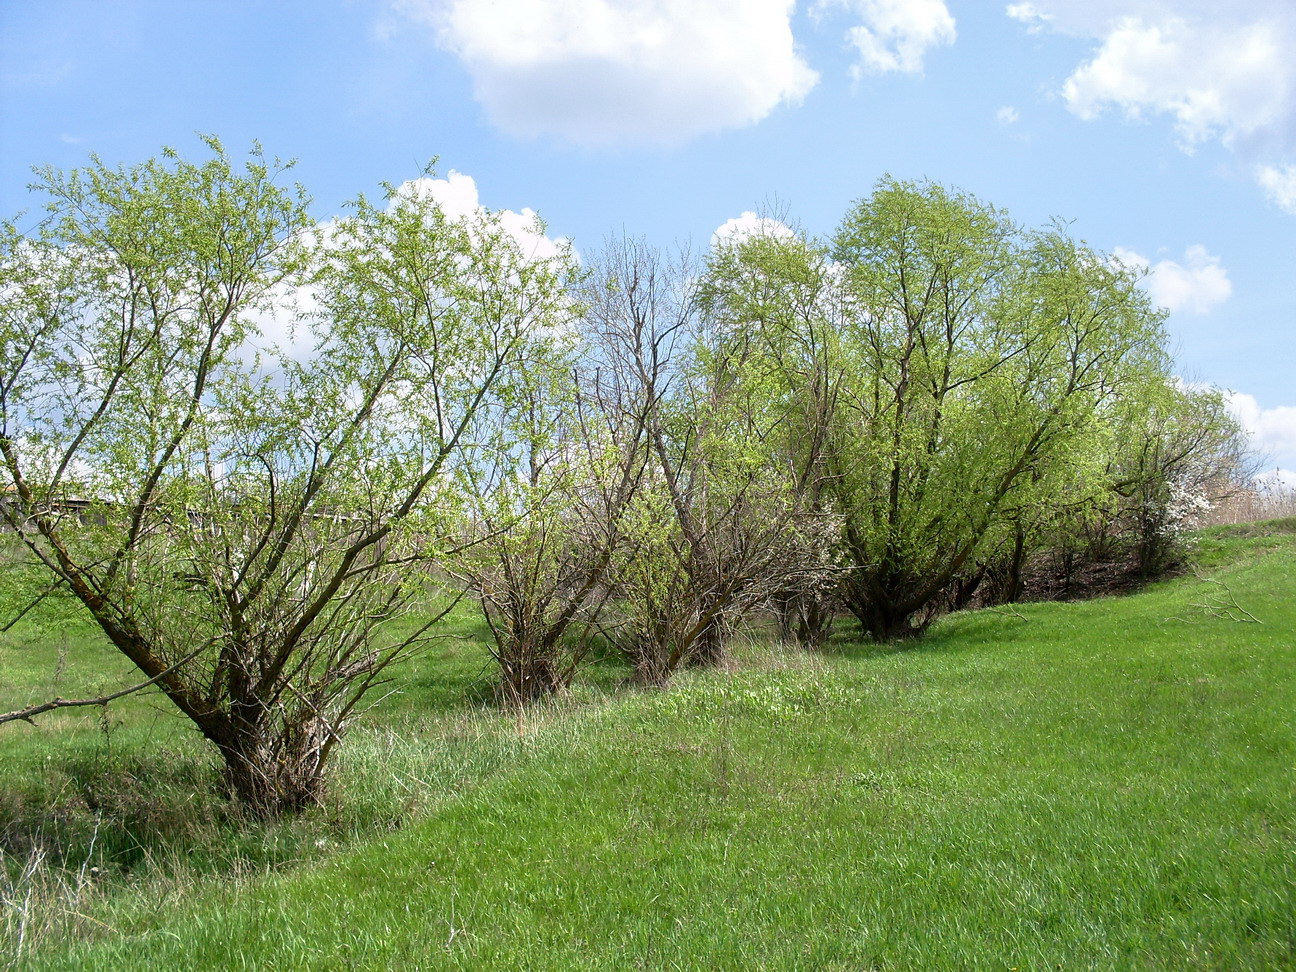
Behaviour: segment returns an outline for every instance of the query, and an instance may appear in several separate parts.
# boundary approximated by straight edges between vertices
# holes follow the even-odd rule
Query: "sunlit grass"
[[[1187,575],[1132,597],[955,615],[903,650],[857,644],[844,632],[818,657],[748,642],[734,672],[688,673],[668,693],[611,692],[617,676],[606,668],[565,704],[515,718],[486,706],[485,654],[464,617],[465,640],[445,642],[403,673],[401,688],[347,744],[329,806],[277,829],[232,821],[159,827],[133,875],[113,872],[106,892],[64,886],[65,901],[83,916],[44,930],[30,964],[47,968],[914,969],[1264,969],[1296,967],[1296,737],[1296,538],[1278,530],[1220,528],[1198,539],[1199,566],[1262,623],[1228,621],[1209,609],[1218,584]],[[33,801],[58,796],[78,758],[111,782],[133,765],[146,805],[179,807],[185,786],[213,813],[219,801],[201,789],[205,766],[187,732],[142,702],[131,702],[105,734],[92,717],[63,717],[8,735],[0,785]],[[6,642],[0,670],[22,649]]]

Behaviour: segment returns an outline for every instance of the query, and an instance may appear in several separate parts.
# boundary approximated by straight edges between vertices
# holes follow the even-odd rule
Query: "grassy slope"
[[[239,882],[204,880],[180,900],[109,902],[91,914],[114,931],[100,941],[42,956],[50,968],[276,968],[691,969],[1296,968],[1296,813],[1292,711],[1296,695],[1296,537],[1227,540],[1217,533],[1203,543],[1202,560],[1264,624],[1231,623],[1194,608],[1216,588],[1188,578],[1127,599],[1024,607],[1019,615],[985,612],[948,618],[921,646],[889,653],[841,642],[827,658],[757,653],[740,673],[694,675],[669,694],[619,696],[519,726],[507,744],[494,739],[489,760],[463,758],[445,776],[469,783],[407,828],[288,872]]]

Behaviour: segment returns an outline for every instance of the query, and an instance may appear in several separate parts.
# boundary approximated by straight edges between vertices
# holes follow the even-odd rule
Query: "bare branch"
[[[72,707],[107,706],[110,702],[141,691],[155,685],[162,679],[176,671],[183,665],[197,657],[207,646],[203,646],[151,678],[116,692],[93,698],[67,700],[60,698],[6,713],[0,714],[0,724],[15,721],[25,721],[32,725],[34,716],[58,709]]]

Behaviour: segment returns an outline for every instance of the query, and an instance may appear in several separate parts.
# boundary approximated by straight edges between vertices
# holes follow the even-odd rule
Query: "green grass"
[[[1296,536],[1282,526],[1207,531],[1197,540],[1199,565],[1263,624],[1228,622],[1205,609],[1223,588],[1189,575],[1131,597],[950,616],[915,646],[879,649],[839,637],[818,657],[749,644],[736,672],[689,673],[668,693],[609,693],[615,673],[606,669],[570,703],[514,721],[472,704],[485,656],[470,640],[450,643],[409,670],[405,689],[348,747],[332,805],[277,830],[227,820],[200,831],[210,859],[179,868],[159,850],[106,890],[76,897],[77,918],[48,932],[28,959],[31,968],[864,969],[1296,969]],[[187,785],[198,794],[193,743],[171,722],[136,701],[104,739],[92,720],[61,718],[18,738],[5,734],[6,758],[0,789],[57,793],[21,780],[53,749],[43,780],[67,779],[69,752],[94,765],[113,745],[173,806]],[[197,835],[154,825],[154,846],[178,853]],[[167,762],[142,755],[154,733],[175,749]],[[16,647],[0,644],[0,672],[17,671]]]

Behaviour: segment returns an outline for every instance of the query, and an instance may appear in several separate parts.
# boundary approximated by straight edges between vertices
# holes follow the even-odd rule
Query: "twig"
[[[32,600],[13,617],[0,628],[0,632],[7,632],[32,610],[61,587],[66,582],[60,577],[44,591]]]
[[[985,608],[988,612],[1004,616],[1010,616],[1022,621],[1029,621],[1030,619],[1011,606],[998,608],[994,607]]]
[[[1212,602],[1209,598],[1203,602],[1206,611],[1214,616],[1238,622],[1263,624],[1264,622],[1239,605],[1234,594],[1228,586],[1221,581],[1214,579],[1205,579],[1210,583],[1215,585],[1223,592],[1216,595],[1216,600]]]
[[[1208,593],[1201,601],[1191,605],[1209,617],[1241,623],[1250,623],[1263,624],[1264,622],[1241,606],[1230,588],[1223,581],[1198,574],[1198,579],[1208,584],[1215,585],[1219,590],[1213,593]],[[1198,623],[1197,619],[1177,617],[1167,617],[1167,621],[1178,621],[1190,624]]]
[[[147,680],[113,693],[93,698],[71,700],[59,698],[43,703],[0,714],[0,724],[15,721],[25,721],[33,725],[33,717],[56,709],[69,707],[104,706],[115,700],[150,687],[197,656],[204,649],[200,648]]]

